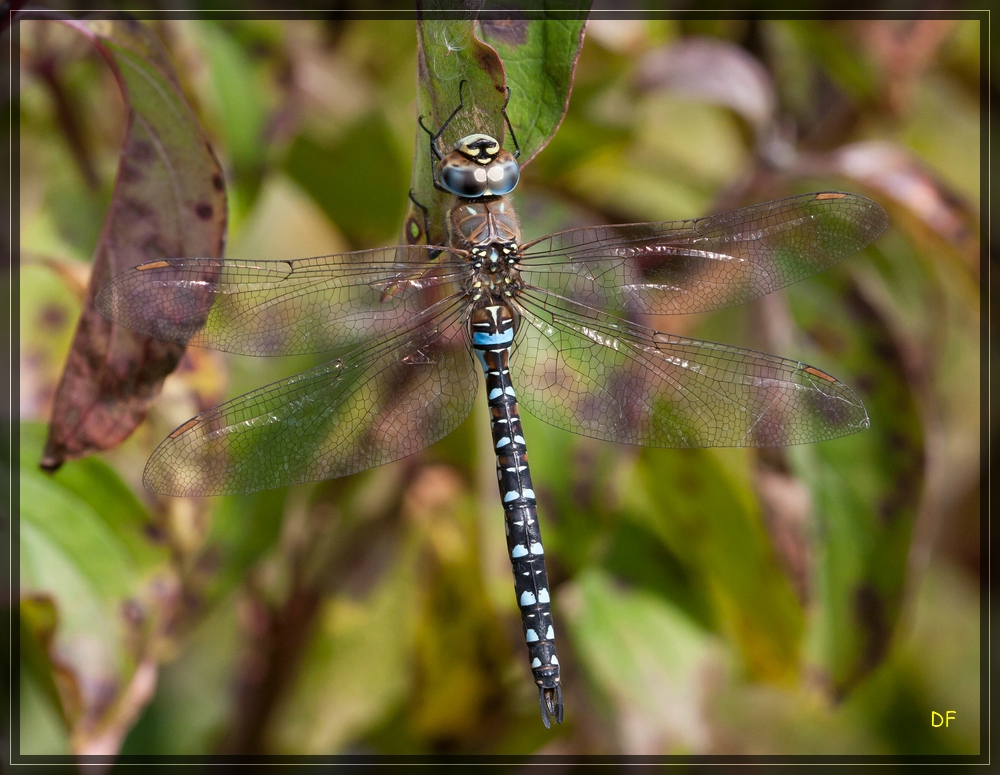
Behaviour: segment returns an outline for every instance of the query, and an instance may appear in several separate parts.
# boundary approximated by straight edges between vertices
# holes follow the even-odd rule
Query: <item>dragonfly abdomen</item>
[[[549,590],[536,504],[516,397],[508,369],[509,355],[517,325],[517,316],[505,303],[478,306],[471,314],[470,325],[474,350],[484,370],[500,494],[503,503],[508,550],[512,565],[515,589],[533,676],[539,688],[543,722],[549,727],[551,716],[561,723],[563,715],[559,667],[554,640]]]

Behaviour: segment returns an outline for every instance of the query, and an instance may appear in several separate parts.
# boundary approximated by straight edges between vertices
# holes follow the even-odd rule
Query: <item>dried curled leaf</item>
[[[168,257],[196,256],[217,257],[223,252],[226,226],[226,197],[221,168],[197,121],[180,92],[175,72],[151,32],[135,20],[70,20],[65,22],[89,38],[112,66],[130,115],[112,201],[96,248],[87,299],[55,399],[52,419],[41,467],[55,471],[63,462],[114,446],[126,438],[143,418],[166,376],[175,368],[185,348],[129,332],[103,318],[93,305],[98,290],[113,275],[135,265]]]

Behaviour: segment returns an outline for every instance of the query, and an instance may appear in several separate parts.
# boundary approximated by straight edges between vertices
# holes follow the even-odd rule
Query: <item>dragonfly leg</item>
[[[439,183],[436,162],[443,158],[435,143],[436,137],[433,132],[424,125],[423,120],[424,116],[418,116],[418,124],[430,137],[430,144],[431,156],[429,160],[431,167],[431,176],[434,187],[438,190],[450,193]]]
[[[423,234],[425,243],[430,244],[430,225],[429,214],[427,208],[415,198],[412,188],[407,195],[410,200],[422,213],[423,225]],[[443,251],[437,250],[429,252],[429,258],[436,258]],[[411,234],[407,230],[407,240],[410,241]]]
[[[511,123],[507,113],[507,106],[509,102],[511,91],[510,87],[507,87],[506,92],[506,98],[502,110],[502,114],[514,145],[514,150],[513,155],[515,159],[519,157],[520,153],[520,148]]]
[[[459,104],[441,126],[438,132],[432,138],[432,144],[436,146],[444,132],[455,117],[464,107],[464,97],[463,95],[464,87],[467,82],[464,78],[459,83]],[[439,150],[438,158],[441,158]]]
[[[423,123],[424,115],[418,116],[418,126],[430,136],[431,164],[432,180],[436,189],[447,193],[451,193],[441,185],[438,176],[435,160],[439,162],[444,158],[438,144],[443,133],[454,118],[464,108],[464,100],[463,91],[467,80],[463,79],[459,86],[459,104],[441,126],[436,134]]]

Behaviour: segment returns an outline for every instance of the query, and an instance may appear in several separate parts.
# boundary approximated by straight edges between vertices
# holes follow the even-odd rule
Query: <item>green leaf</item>
[[[202,48],[207,57],[217,102],[216,106],[226,140],[228,155],[233,167],[243,173],[253,173],[264,160],[267,147],[263,135],[267,114],[262,92],[254,76],[253,62],[243,49],[224,27],[215,22],[208,21],[197,27],[202,39]]]
[[[453,20],[431,19],[418,20],[417,29],[418,50],[418,113],[427,129],[436,134],[458,106],[460,83],[466,81],[462,91],[464,108],[458,112],[439,141],[439,148],[450,150],[458,139],[473,133],[490,134],[503,142],[505,128],[501,113],[506,96],[503,67],[495,51],[477,38],[472,19]],[[453,197],[434,188],[432,175],[436,160],[430,149],[430,136],[418,126],[416,133],[416,150],[411,179],[412,196],[428,211],[427,235],[422,213],[413,203],[409,203],[404,229],[404,237],[408,243],[445,244],[447,239],[444,215]]]
[[[503,64],[507,86],[511,92],[507,113],[521,148],[520,165],[525,166],[542,150],[556,132],[567,110],[576,64],[583,41],[586,22],[584,15],[591,3],[582,2],[545,3],[540,10],[551,13],[551,17],[538,20],[510,18],[481,20],[482,39],[496,50]],[[559,18],[557,11],[565,12],[570,18]]]
[[[573,588],[565,590],[560,596],[568,617],[575,653],[585,671],[614,710],[614,717],[629,720],[629,727],[617,731],[625,739],[670,739],[677,748],[670,753],[701,749],[708,731],[702,720],[702,707],[707,688],[705,684],[706,668],[721,658],[718,649],[713,653],[712,639],[666,601],[647,592],[630,590],[598,570],[590,570],[578,577]]]
[[[356,247],[371,247],[389,239],[395,234],[403,212],[406,192],[401,160],[394,154],[395,145],[389,128],[382,114],[370,113],[351,126],[334,142],[318,140],[306,135],[299,136],[290,149],[286,162],[286,171],[313,199]]]
[[[747,671],[756,678],[782,679],[796,672],[804,623],[803,613],[789,581],[774,556],[748,476],[745,453],[738,450],[708,450],[646,451],[640,456],[635,485],[627,489],[625,513],[659,537],[705,588],[712,606],[715,623],[739,648]]]
[[[314,754],[337,752],[362,731],[382,719],[405,696],[408,659],[411,654],[419,591],[414,582],[416,554],[411,545],[389,575],[362,601],[339,595],[326,601],[318,615],[317,627],[306,648],[295,680],[277,708],[269,747],[276,751]]]
[[[34,683],[43,695],[50,712],[56,715],[64,734],[68,731],[66,715],[62,706],[56,678],[57,667],[52,661],[48,652],[54,634],[58,625],[58,616],[52,599],[44,594],[31,597],[27,596],[22,599],[19,608],[20,644],[20,661],[23,681],[27,679]]]
[[[841,374],[852,374],[872,421],[866,432],[811,447],[793,448],[788,455],[796,473],[811,486],[819,534],[816,588],[820,606],[810,637],[810,654],[829,675],[832,684],[845,692],[885,659],[901,613],[912,531],[916,517],[924,465],[923,423],[902,353],[877,310],[839,273],[829,273],[797,288],[791,297],[797,320],[816,342],[825,342],[835,354],[826,356],[830,368]]]
[[[107,465],[96,459],[72,462],[53,476],[43,474],[32,464],[40,449],[43,429],[36,425],[23,425],[20,477],[20,577],[23,619],[48,651],[49,658],[68,679],[60,684],[78,686],[79,697],[62,693],[63,710],[79,740],[96,733],[121,695],[152,642],[151,636],[161,624],[162,606],[171,604],[161,579],[169,553],[151,544],[145,533],[149,522],[147,512]],[[50,599],[54,613],[49,618],[30,615],[39,599]]]
[[[239,694],[232,689],[240,680],[247,647],[247,635],[241,615],[246,605],[244,593],[238,592],[213,603],[186,635],[183,652],[160,669],[156,694],[126,739],[120,752],[122,756],[156,754],[162,756],[204,755],[216,751],[220,734],[237,712]]]
[[[39,598],[34,600],[22,601],[20,621],[19,721],[20,731],[19,750],[22,755],[62,755],[71,753],[66,720],[54,677],[54,667],[47,652],[45,643],[55,625],[55,612],[50,600]]]
[[[460,104],[464,107],[455,114],[439,141],[439,148],[447,153],[461,137],[480,132],[497,138],[509,150],[513,150],[502,114],[509,84],[511,90],[508,114],[521,148],[521,164],[529,162],[553,136],[566,111],[575,66],[583,38],[584,20],[568,21],[555,18],[492,20],[481,20],[481,37],[470,13],[466,19],[418,19],[418,110],[427,129],[436,134]],[[418,127],[411,190],[417,201],[427,209],[429,234],[425,234],[423,214],[412,202],[409,206],[403,236],[410,243],[446,244],[445,213],[453,198],[434,188],[432,173],[436,161],[430,149],[430,136]],[[505,73],[506,57],[510,57],[511,73]],[[459,99],[459,84],[465,82],[461,104]]]
[[[214,499],[215,506],[208,541],[212,554],[218,557],[219,566],[206,591],[207,599],[214,602],[229,594],[241,584],[252,566],[274,549],[278,542],[282,524],[287,508],[289,488],[277,488],[249,495],[226,496]]]

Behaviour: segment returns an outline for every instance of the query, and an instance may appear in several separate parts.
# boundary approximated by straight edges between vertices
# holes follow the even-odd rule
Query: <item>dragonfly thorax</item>
[[[474,270],[468,292],[471,300],[478,303],[482,300],[486,303],[505,303],[505,299],[515,297],[524,285],[517,268],[515,254],[503,245],[491,245],[486,247],[477,247],[470,251],[472,264]]]
[[[509,201],[503,197],[460,202],[451,209],[448,216],[451,245],[471,251],[475,248],[487,248],[498,245],[505,247],[512,253],[517,253],[521,235],[517,217]]]
[[[446,155],[438,162],[437,173],[441,186],[454,195],[468,199],[506,195],[514,189],[519,179],[519,166],[513,154],[502,149],[498,141],[489,135],[477,134],[460,139],[452,152]]]
[[[473,268],[478,271],[484,271],[488,273],[496,273],[506,271],[515,265],[517,258],[517,247],[515,243],[491,243],[485,246],[473,246],[470,250],[470,258]]]

